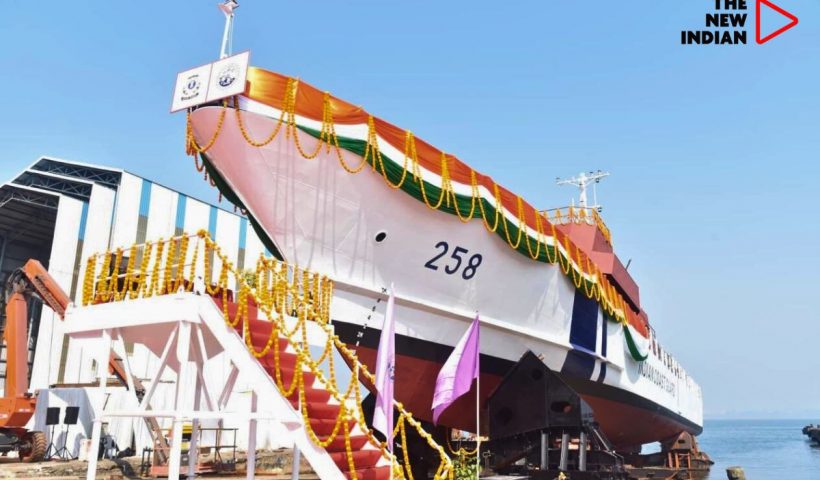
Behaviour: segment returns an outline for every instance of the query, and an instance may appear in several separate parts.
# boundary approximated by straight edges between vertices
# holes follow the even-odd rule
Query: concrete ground
[[[66,461],[47,461],[29,464],[21,463],[14,457],[0,457],[0,479],[28,479],[69,480],[84,479],[87,471],[87,462],[78,460]],[[257,452],[256,472],[258,476],[268,479],[281,480],[290,479],[292,467],[292,453],[289,448],[275,451],[263,451]],[[149,478],[140,476],[140,456],[114,460],[101,460],[98,464],[96,479],[101,480],[115,480]],[[237,479],[245,479],[246,463],[244,452],[237,452],[237,460],[236,471],[231,473],[202,475],[202,478]],[[300,465],[300,479],[309,480],[319,479],[303,459]]]

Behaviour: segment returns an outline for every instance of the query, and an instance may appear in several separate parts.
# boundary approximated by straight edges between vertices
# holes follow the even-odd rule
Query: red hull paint
[[[608,439],[621,451],[627,451],[644,444],[671,438],[686,430],[684,426],[661,414],[638,407],[604,398],[588,395],[581,396],[592,407],[596,418]]]
[[[690,430],[680,423],[661,413],[594,395],[583,393],[584,386],[575,379],[567,379],[594,410],[596,419],[607,437],[617,448],[630,451],[637,446],[669,438],[681,432]],[[432,423],[431,406],[436,378],[443,364],[437,362],[404,355],[396,354],[395,396],[415,417]],[[460,398],[441,415],[440,424],[467,431],[475,431],[475,383],[469,393]],[[502,377],[495,374],[481,373],[482,434],[488,434],[487,428],[489,423],[486,416],[485,403],[487,398],[501,381]],[[369,347],[349,345],[365,365],[375,365],[376,350]]]
[[[396,359],[394,395],[415,417],[428,422],[433,422],[431,406],[437,376],[442,366],[440,363],[408,356],[397,354]],[[439,424],[467,431],[475,431],[475,382],[469,392],[455,401],[439,418]],[[485,400],[501,381],[501,376],[481,373],[481,393],[482,409]],[[361,346],[348,345],[355,350],[358,357],[365,365],[376,365],[376,350]],[[487,423],[486,418],[482,417],[482,433],[486,434]],[[372,387],[366,382],[362,382],[370,388]]]

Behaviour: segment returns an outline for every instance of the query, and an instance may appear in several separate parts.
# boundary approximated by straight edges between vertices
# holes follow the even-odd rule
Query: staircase
[[[230,353],[235,370],[253,378],[253,391],[261,398],[270,400],[281,415],[281,425],[299,426],[292,439],[322,478],[347,478],[351,480],[385,480],[391,477],[391,455],[362,422],[360,374],[373,383],[375,377],[333,333],[329,325],[334,283],[330,279],[271,258],[259,257],[255,270],[238,271],[204,230],[194,235],[185,234],[172,238],[93,255],[88,258],[83,284],[82,308],[78,309],[85,322],[75,322],[74,333],[107,336],[104,325],[117,318],[113,326],[150,323],[179,322],[179,328],[207,329],[214,336],[222,350]],[[400,403],[396,403],[398,438],[406,451],[405,429],[412,428],[441,459],[435,480],[451,478],[453,466],[447,454]],[[339,391],[332,364],[335,352],[340,353],[353,371],[352,380],[346,392]],[[317,328],[324,333],[327,356],[314,360],[307,344],[307,332]],[[403,466],[394,458],[394,477],[411,477],[405,452]],[[331,372],[327,379],[321,366],[326,362]],[[178,453],[169,461],[178,468]],[[129,302],[127,309],[116,306],[123,301]],[[190,368],[201,368],[202,358]],[[153,338],[159,332],[146,327]],[[165,352],[151,350],[163,359]],[[144,252],[136,262],[138,250]],[[298,329],[291,321],[296,317]]]
[[[306,403],[307,419],[314,434],[324,443],[333,435],[335,436],[325,448],[346,478],[353,480],[386,480],[390,478],[390,463],[384,457],[381,450],[372,444],[368,436],[355,419],[348,420],[349,430],[350,455],[348,455],[344,429],[344,425],[340,425],[334,435],[334,429],[341,411],[341,405],[322,381],[305,366],[300,366],[301,379],[304,385],[304,396]],[[278,340],[279,369],[281,377],[280,391],[293,390],[292,394],[286,397],[294,408],[299,412],[299,387],[294,387],[292,382],[301,380],[295,377],[298,352],[280,333]],[[262,351],[270,340],[272,324],[268,321],[259,319],[258,307],[253,299],[249,297],[247,308],[248,327],[250,336],[250,341],[255,351]],[[257,359],[273,381],[277,384],[276,365],[274,346],[270,346],[266,355]],[[235,318],[238,313],[238,304],[230,300],[227,305],[228,317]],[[212,296],[220,311],[224,308],[221,294]],[[236,322],[234,328],[239,335],[243,337],[243,322]],[[351,467],[355,473],[355,478],[351,471]]]

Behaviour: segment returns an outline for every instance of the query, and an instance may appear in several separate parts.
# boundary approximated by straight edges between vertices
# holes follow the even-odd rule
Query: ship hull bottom
[[[703,431],[701,427],[672,412],[639,396],[615,387],[591,380],[558,374],[594,409],[596,421],[617,450],[624,453],[639,452],[641,445],[668,439],[684,431],[697,435]],[[397,334],[395,349],[396,353],[395,396],[415,417],[428,422],[432,422],[431,404],[437,375],[452,350],[452,347]],[[361,337],[362,326],[334,320],[334,327],[341,340],[354,350],[361,361],[366,365],[376,365],[379,331],[368,329]],[[487,435],[486,400],[515,362],[481,354],[481,382],[482,434]],[[470,391],[458,399],[440,417],[439,424],[467,431],[475,431],[475,382]],[[373,386],[363,381],[371,390]]]

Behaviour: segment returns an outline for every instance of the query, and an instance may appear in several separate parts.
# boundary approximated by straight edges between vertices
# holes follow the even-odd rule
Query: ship
[[[477,315],[480,323],[480,391],[466,393],[439,417],[439,424],[466,431],[476,431],[475,397],[486,418],[486,399],[524,353],[532,351],[590,404],[603,432],[621,452],[638,452],[642,446],[686,432],[696,435],[702,432],[702,392],[697,383],[661,344],[641,304],[638,286],[613,249],[613,235],[594,204],[587,202],[586,188],[604,175],[594,172],[570,179],[582,193],[577,205],[551,210],[540,209],[451,154],[353,104],[295,78],[251,66],[243,94],[189,109],[186,144],[196,165],[227,199],[245,214],[271,253],[287,262],[328,276],[336,285],[331,311],[336,334],[368,365],[374,366],[389,286],[395,293],[395,397],[420,420],[432,421],[431,405],[436,376],[457,342]],[[481,421],[482,435],[488,422]]]

